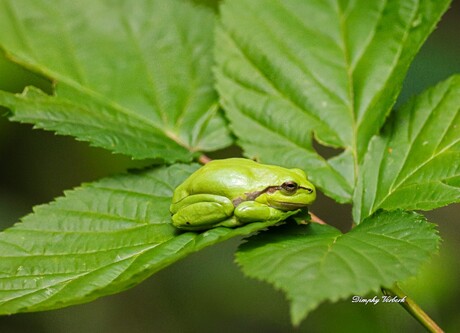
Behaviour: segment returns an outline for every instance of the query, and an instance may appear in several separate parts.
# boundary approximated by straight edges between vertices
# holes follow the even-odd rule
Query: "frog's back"
[[[198,170],[176,189],[173,201],[174,203],[189,195],[203,193],[221,195],[231,199],[239,196],[251,190],[261,190],[274,183],[276,176],[276,172],[273,172],[270,168],[248,159],[238,158],[232,158],[221,160],[213,160]]]

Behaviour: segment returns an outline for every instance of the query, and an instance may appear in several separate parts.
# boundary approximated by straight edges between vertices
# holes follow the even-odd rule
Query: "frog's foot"
[[[243,223],[239,222],[235,217],[231,217],[221,222],[216,224],[214,220],[213,223],[201,224],[197,224],[196,222],[198,221],[193,222],[193,223],[189,221],[182,221],[178,222],[177,219],[174,222],[174,215],[173,218],[173,224],[177,227],[183,230],[194,231],[198,231],[205,230],[216,227],[221,227],[219,226],[232,228],[237,227],[243,225]]]
[[[246,223],[243,223],[240,221],[234,216],[233,216],[216,225],[216,227],[219,226],[227,227],[232,228],[238,227],[243,225]]]

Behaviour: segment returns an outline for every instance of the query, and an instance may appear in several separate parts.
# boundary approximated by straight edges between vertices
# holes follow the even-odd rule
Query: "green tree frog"
[[[214,160],[200,168],[175,189],[170,208],[173,225],[180,229],[189,230],[203,230],[218,226],[231,227],[237,227],[252,222],[282,220],[301,211],[307,212],[307,205],[311,204],[316,198],[316,191],[314,185],[308,181],[306,174],[301,169],[289,169],[272,165],[264,165],[248,159],[240,158],[228,158],[230,159]]]

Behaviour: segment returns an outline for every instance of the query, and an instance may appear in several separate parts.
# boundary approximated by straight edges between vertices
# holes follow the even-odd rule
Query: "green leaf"
[[[400,208],[410,210],[428,210],[460,201],[460,75],[456,75],[410,100],[400,111],[395,111],[381,135],[375,137],[371,142],[369,151],[364,161],[361,174],[355,196],[354,216],[356,223],[381,208],[389,210]]]
[[[84,185],[49,204],[36,207],[33,214],[25,217],[22,222],[0,233],[0,314],[45,310],[86,302],[102,296],[118,292],[133,286],[157,271],[188,255],[205,247],[239,235],[246,235],[278,222],[252,223],[237,229],[219,227],[200,233],[190,232],[181,232],[170,224],[169,206],[174,188],[195,170],[198,166],[175,165],[161,168],[107,178],[94,183]]]
[[[403,0],[388,1],[286,0],[232,0],[225,2],[221,9],[221,23],[216,36],[217,86],[234,131],[247,156],[260,158],[264,162],[300,167],[307,171],[315,183],[328,195],[341,202],[350,202],[360,161],[367,149],[369,139],[378,132],[397,97],[410,62],[449,4],[449,0],[436,1],[430,0],[411,1]],[[322,145],[343,148],[343,153],[327,161],[315,152],[311,142],[313,134]]]
[[[390,286],[395,282],[416,274],[422,263],[426,262],[438,246],[439,238],[433,224],[427,223],[423,216],[413,213],[400,211],[386,212],[382,211],[371,217],[345,235],[331,226],[312,223],[308,226],[286,225],[277,227],[253,237],[239,248],[236,259],[246,275],[271,283],[284,291],[291,302],[291,320],[298,326],[308,313],[325,300],[336,301],[352,295],[364,295],[370,291],[376,291],[382,286]]]
[[[191,160],[197,151],[207,151],[225,147],[231,143],[224,119],[218,112],[216,93],[213,88],[212,60],[214,16],[210,10],[177,0],[160,1],[143,0],[133,3],[108,1],[65,1],[51,2],[42,0],[16,1],[0,1],[0,44],[10,59],[53,80],[55,84],[55,96],[48,96],[32,88],[21,95],[0,93],[0,104],[14,110],[13,120],[34,124],[38,127],[72,136],[118,153],[126,154],[138,159],[161,158],[169,162]]]

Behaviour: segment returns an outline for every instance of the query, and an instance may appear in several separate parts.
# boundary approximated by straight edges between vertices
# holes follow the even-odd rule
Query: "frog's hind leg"
[[[202,230],[210,228],[220,224],[219,222],[229,220],[233,213],[234,207],[232,202],[227,197],[204,194],[198,194],[187,197],[175,205],[175,212],[172,217],[173,225],[180,229],[189,230]]]

